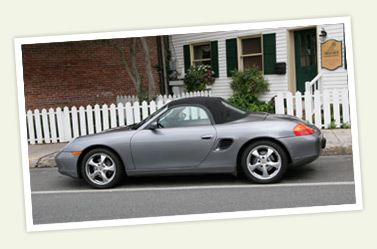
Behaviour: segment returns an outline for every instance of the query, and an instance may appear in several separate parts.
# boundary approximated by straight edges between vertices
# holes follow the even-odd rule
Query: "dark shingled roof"
[[[211,113],[213,117],[216,124],[219,124],[234,121],[243,118],[247,115],[246,110],[244,115],[226,106],[221,102],[225,102],[231,105],[231,104],[227,102],[223,99],[219,97],[193,97],[191,98],[185,98],[169,102],[167,105],[169,107],[181,105],[191,105],[189,104],[200,105],[206,107]]]

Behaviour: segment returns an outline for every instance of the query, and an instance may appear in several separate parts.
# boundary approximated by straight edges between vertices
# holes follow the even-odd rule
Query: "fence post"
[[[110,127],[113,128],[117,126],[116,117],[116,108],[114,104],[111,104],[110,107]]]
[[[158,101],[157,104],[157,109],[159,109],[163,106],[163,102],[162,101]]]
[[[98,133],[102,131],[102,125],[100,112],[100,108],[98,104],[97,103],[94,107],[95,123],[95,132]]]
[[[349,108],[348,90],[349,89],[343,89],[342,92],[342,103],[343,119],[343,123],[350,123]]]
[[[86,121],[85,110],[83,106],[80,106],[79,111],[80,127],[80,135],[82,136],[87,134]]]
[[[134,102],[133,108],[134,110],[134,119],[135,123],[141,122],[140,121],[140,106],[138,101]]]
[[[88,127],[88,133],[90,134],[94,134],[94,128],[93,111],[92,106],[88,105],[87,108],[87,113],[88,121],[87,119]]]
[[[300,118],[301,119],[303,117],[302,112],[302,96],[301,92],[297,91],[299,92],[296,92],[295,96],[296,110],[296,116]]]
[[[125,120],[124,115],[125,112],[123,103],[118,103],[118,110],[119,122],[119,126],[123,126],[125,125],[125,121],[124,123]]]
[[[63,121],[63,117],[62,112],[60,107],[59,106],[56,110],[57,121],[58,129],[59,142],[66,142],[66,140],[64,134]]]
[[[340,127],[341,122],[340,117],[339,99],[339,94],[338,90],[334,90],[333,93],[333,106],[334,116],[336,127]]]
[[[73,137],[75,138],[79,136],[78,123],[77,113],[77,109],[74,105],[71,110],[72,116],[72,121],[73,133]]]
[[[276,103],[275,109],[277,114],[285,114],[284,107],[284,101],[282,93],[278,93],[277,97],[275,99],[275,105]]]
[[[150,114],[153,114],[156,110],[156,105],[155,101],[151,101],[150,104],[149,108],[150,110]]]
[[[317,90],[316,90],[314,95],[314,99],[315,117],[315,125],[320,129],[322,128],[322,124],[321,109],[321,99],[320,92]]]
[[[287,114],[291,115],[295,114],[293,112],[293,97],[291,92],[287,92],[286,94],[287,104]]]
[[[133,116],[132,108],[130,102],[127,102],[125,106],[126,112],[126,124],[129,125],[134,123]]]
[[[52,143],[56,143],[57,141],[57,134],[55,118],[55,113],[53,108],[50,108],[49,111],[49,117],[51,132],[51,141]]]
[[[70,141],[72,139],[71,130],[70,116],[68,107],[64,107],[63,112],[63,124],[64,136],[66,140],[66,141]]]
[[[50,143],[51,139],[50,141],[50,134],[49,129],[48,118],[46,109],[42,109],[42,117],[43,131],[45,143]]]
[[[40,144],[43,142],[42,137],[41,120],[41,118],[40,113],[38,109],[35,109],[34,114],[35,120],[35,124],[37,139],[37,143]]]
[[[323,95],[323,100],[324,118],[324,127],[327,128],[328,128],[331,122],[330,102],[330,97],[329,92],[328,90],[324,90]]]
[[[105,130],[109,129],[109,114],[108,105],[106,104],[105,103],[102,107],[102,120],[103,128],[104,132]]]
[[[30,109],[27,113],[27,118],[28,126],[29,136],[30,144],[35,144],[35,133],[34,129],[33,114],[31,110]]]
[[[311,91],[306,91],[305,94],[305,120],[306,120],[311,124],[313,123],[312,116],[312,96],[310,92]]]
[[[148,109],[148,103],[145,101],[143,101],[142,104],[142,119],[144,119],[148,117],[149,116]]]

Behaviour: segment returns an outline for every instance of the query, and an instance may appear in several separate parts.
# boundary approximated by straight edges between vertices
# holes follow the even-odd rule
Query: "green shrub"
[[[260,101],[257,97],[261,94],[265,93],[268,89],[269,85],[267,81],[263,76],[262,72],[256,67],[252,67],[248,69],[243,71],[238,71],[236,70],[232,71],[233,79],[230,85],[233,91],[233,96],[227,100],[230,102],[242,108],[250,111],[259,112],[264,112],[275,113],[275,106],[274,99],[272,99],[268,102]]]
[[[337,128],[336,125],[335,121],[336,122],[335,120],[332,120],[330,124],[329,124],[327,128],[329,129],[333,129]]]
[[[201,91],[205,90],[208,86],[212,85],[215,81],[215,72],[210,69],[212,68],[208,65],[201,65],[197,66],[191,66],[186,73],[185,77],[184,78],[184,83],[186,88],[188,92],[197,91]]]

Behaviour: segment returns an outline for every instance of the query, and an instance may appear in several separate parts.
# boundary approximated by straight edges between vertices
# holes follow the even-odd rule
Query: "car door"
[[[131,144],[131,150],[136,170],[143,169],[149,170],[156,169],[183,168],[194,167],[198,166],[207,156],[214,145],[216,138],[216,131],[212,123],[212,119],[209,113],[205,108],[198,106],[177,106],[170,109],[158,119],[158,128],[153,130],[147,128],[139,131],[132,137]]]

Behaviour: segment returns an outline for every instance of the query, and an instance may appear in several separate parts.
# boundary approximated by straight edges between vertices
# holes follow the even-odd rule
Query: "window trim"
[[[263,33],[259,33],[261,34],[248,35],[248,36],[237,37],[237,51],[239,70],[242,71],[244,70],[243,59],[244,58],[246,57],[261,56],[262,60],[261,62],[262,66],[262,74],[264,74],[264,55],[263,50],[264,52],[263,41]],[[243,55],[242,52],[243,49],[242,44],[242,40],[246,39],[250,39],[248,38],[260,38],[261,46],[261,52],[259,53],[247,54]]]
[[[191,43],[190,46],[190,65],[193,66],[195,65],[195,62],[202,62],[207,61],[211,62],[212,58],[212,54],[211,53],[210,58],[204,59],[195,60],[194,55],[194,47],[196,46],[205,45],[209,45],[210,47],[210,52],[211,50],[211,41],[203,41],[205,42]]]

